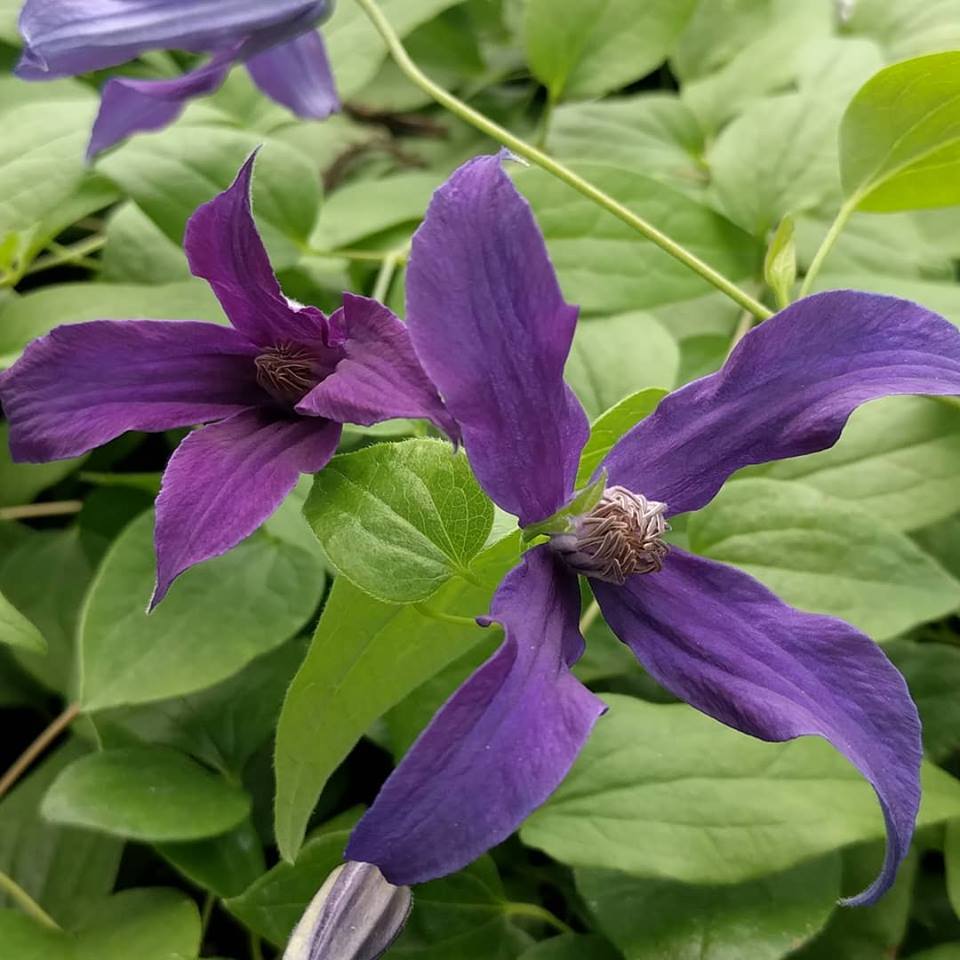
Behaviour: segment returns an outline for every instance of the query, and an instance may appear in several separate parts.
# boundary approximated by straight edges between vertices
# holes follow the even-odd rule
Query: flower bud
[[[283,955],[283,960],[374,960],[387,950],[402,930],[412,906],[412,894],[409,887],[399,887],[388,883],[374,864],[350,861],[333,871],[311,902],[294,931]]]

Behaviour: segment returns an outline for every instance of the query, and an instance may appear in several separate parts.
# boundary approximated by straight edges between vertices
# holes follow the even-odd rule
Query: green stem
[[[731,338],[727,353],[728,358],[734,349],[743,338],[753,327],[755,319],[749,312],[743,311]]]
[[[594,598],[591,602],[581,619],[579,625],[580,634],[584,635],[600,614],[600,607]]]
[[[521,917],[542,922],[565,934],[570,934],[574,932],[569,926],[549,911],[539,905],[530,903],[508,902],[505,906],[505,913],[512,917]]]
[[[400,248],[391,252],[384,258],[372,292],[372,299],[385,303],[389,291],[398,266],[401,262],[405,262],[409,247],[405,245]]]
[[[63,712],[54,719],[26,749],[0,779],[0,798],[9,791],[22,775],[55,739],[76,719],[80,712],[79,704],[70,704],[64,708]]]
[[[397,265],[402,265],[406,262],[407,247],[402,248],[402,251],[392,250],[382,251],[349,249],[333,250],[321,250],[307,247],[304,252],[312,256],[331,259],[344,259],[357,262],[383,263],[388,260],[393,259]]]
[[[413,603],[413,606],[422,616],[442,622],[460,626],[477,626],[476,621],[472,618],[450,614],[436,609],[423,602]]]
[[[249,936],[249,943],[251,960],[264,960],[261,940],[259,936],[251,932]]]
[[[800,298],[809,295],[814,280],[818,274],[826,258],[831,251],[859,202],[860,197],[856,195],[849,199],[842,205],[814,257],[805,276],[800,289]]]
[[[214,894],[208,891],[205,896],[202,907],[201,916],[201,939],[203,939],[206,935],[216,901]]]
[[[24,890],[9,876],[0,870],[0,891],[6,894],[28,915],[43,925],[51,929],[60,930],[59,926],[53,918]]]
[[[86,261],[87,256],[102,249],[108,240],[105,236],[93,236],[68,247],[50,244],[55,252],[48,256],[38,259],[24,272],[25,276],[34,274],[66,264],[81,262],[94,268],[98,265],[93,261]]]
[[[695,272],[745,309],[762,320],[772,315],[770,310],[691,252],[584,178],[458,99],[425,75],[410,57],[398,36],[375,0],[355,0],[381,35],[398,67],[410,80],[455,115],[508,148],[515,154],[542,168],[615,216]]]
[[[12,521],[45,517],[71,515],[80,512],[83,506],[83,501],[73,500],[30,504],[19,506],[0,508],[0,521]]]

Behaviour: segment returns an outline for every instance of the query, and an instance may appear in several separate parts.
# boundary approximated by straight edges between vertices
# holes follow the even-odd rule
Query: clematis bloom
[[[26,80],[47,80],[117,66],[151,50],[179,49],[212,54],[205,64],[175,79],[152,80],[116,76],[107,82],[88,148],[88,159],[136,132],[161,129],[176,119],[189,99],[215,92],[235,63],[245,63],[252,78],[264,93],[303,118],[324,119],[340,107],[323,40],[314,27],[332,13],[332,0],[165,0],[27,0],[20,15],[20,30],[26,44],[15,74]]]
[[[378,301],[345,293],[342,307],[328,317],[316,308],[294,303],[283,296],[252,218],[250,194],[254,158],[250,157],[229,189],[199,208],[188,223],[184,245],[193,274],[208,280],[232,326],[205,322],[153,320],[104,320],[61,326],[29,345],[20,359],[0,377],[0,398],[10,425],[10,448],[15,461],[40,462],[77,456],[130,430],[158,431],[202,423],[210,424],[189,434],[169,460],[156,506],[157,585],[150,607],[160,601],[175,578],[188,567],[229,550],[269,518],[302,474],[320,471],[334,455],[344,422],[368,425],[395,417],[424,417],[455,437],[457,431],[417,359],[404,324]]]
[[[888,889],[909,847],[919,802],[920,724],[904,680],[875,643],[844,621],[791,608],[748,574],[664,543],[667,518],[706,506],[734,470],[750,465],[831,447],[857,405],[888,394],[960,394],[960,332],[941,317],[903,300],[849,291],[819,294],[795,303],[745,336],[720,371],[675,391],[611,449],[593,478],[606,484],[581,511],[568,512],[589,422],[562,375],[578,311],[565,303],[533,214],[493,156],[466,163],[436,194],[413,244],[407,279],[409,329],[421,361],[457,421],[475,474],[490,497],[529,530],[547,533],[550,541],[528,550],[499,588],[485,623],[497,621],[505,631],[504,645],[451,696],[401,762],[351,836],[347,858],[377,865],[392,884],[419,883],[460,868],[508,835],[557,788],[605,707],[569,670],[581,654],[579,574],[586,576],[607,622],[653,677],[687,703],[737,730],[770,742],[817,734],[832,743],[871,783],[880,801],[889,837],[885,862],[876,882],[849,903],[871,904]]]

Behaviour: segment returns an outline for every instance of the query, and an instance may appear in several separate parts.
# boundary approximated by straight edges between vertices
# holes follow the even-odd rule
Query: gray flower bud
[[[333,871],[311,902],[294,931],[283,955],[283,960],[374,960],[388,949],[402,930],[412,906],[411,888],[394,886],[385,880],[378,867],[372,864],[350,861]]]

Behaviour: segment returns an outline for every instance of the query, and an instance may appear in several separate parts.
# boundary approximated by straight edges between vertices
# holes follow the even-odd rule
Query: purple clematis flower
[[[332,12],[333,0],[81,0],[27,0],[19,20],[25,46],[16,74],[26,80],[44,80],[80,74],[122,64],[152,49],[181,49],[212,54],[207,63],[175,79],[155,80],[115,77],[107,82],[87,152],[92,157],[134,133],[160,129],[176,119],[189,99],[216,91],[236,62],[245,63],[255,83],[270,97],[304,118],[324,119],[340,107],[322,38],[314,28]]]
[[[192,565],[229,550],[269,518],[303,473],[319,472],[335,454],[343,422],[367,425],[395,417],[424,417],[455,438],[457,429],[417,360],[405,325],[378,301],[345,293],[342,307],[328,317],[316,308],[294,303],[283,296],[252,218],[250,190],[254,158],[250,157],[229,189],[198,209],[186,227],[185,248],[193,274],[208,280],[233,327],[196,321],[104,320],[61,326],[29,345],[17,363],[0,377],[0,398],[10,425],[10,448],[15,461],[40,462],[77,456],[130,430],[156,431],[213,422],[187,436],[169,460],[156,506],[157,583],[150,608],[161,600],[176,577]]]
[[[414,884],[457,870],[506,837],[560,784],[605,706],[569,672],[582,651],[578,575],[586,575],[609,626],[662,685],[709,716],[762,740],[781,741],[810,734],[826,738],[861,771],[877,792],[888,830],[887,855],[879,878],[850,904],[871,904],[888,889],[909,847],[919,802],[920,724],[904,680],[873,641],[841,620],[792,609],[747,574],[663,543],[667,518],[706,506],[734,470],[831,447],[857,405],[886,394],[960,394],[960,331],[916,303],[851,291],[820,294],[795,303],[748,334],[720,371],[674,392],[614,446],[597,472],[606,487],[580,515],[557,513],[572,501],[578,462],[588,434],[587,417],[562,377],[578,311],[565,303],[532,212],[493,156],[466,163],[437,193],[414,240],[408,275],[408,323],[419,357],[458,423],[476,475],[491,498],[528,528],[548,531],[551,540],[528,551],[499,587],[486,622],[498,621],[506,633],[504,644],[445,704],[396,769],[350,838],[347,858],[376,864],[391,884]]]

